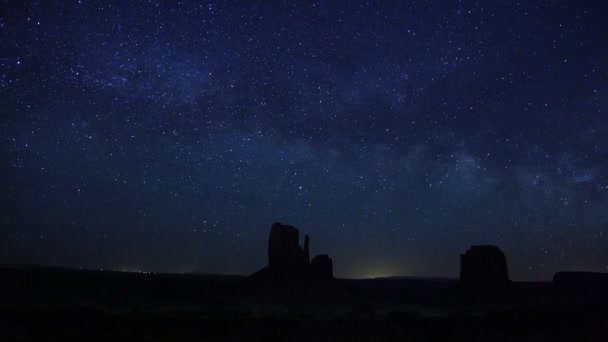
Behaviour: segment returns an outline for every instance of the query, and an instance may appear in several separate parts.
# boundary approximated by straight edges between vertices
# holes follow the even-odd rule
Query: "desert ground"
[[[608,296],[603,288],[560,288],[551,283],[514,283],[502,288],[465,288],[455,279],[395,278],[360,280],[337,279],[323,282],[263,284],[249,282],[246,277],[196,274],[148,274],[66,269],[28,266],[3,266],[0,272],[3,285],[0,327],[0,341],[42,340],[74,338],[91,340],[128,339],[157,341],[172,340],[291,340],[299,341],[418,340],[568,341],[608,341]]]

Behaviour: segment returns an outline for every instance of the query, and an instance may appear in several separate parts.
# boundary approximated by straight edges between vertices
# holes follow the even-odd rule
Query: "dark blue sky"
[[[506,1],[487,3],[472,1],[285,2],[111,1],[4,1],[0,2],[0,137],[1,169],[0,262],[35,263],[109,269],[182,272],[195,271],[248,274],[266,265],[266,242],[272,222],[288,223],[311,235],[311,253],[330,253],[337,277],[361,277],[390,275],[457,276],[460,254],[473,244],[497,244],[506,253],[513,280],[548,279],[558,270],[608,271],[608,6],[603,1]]]

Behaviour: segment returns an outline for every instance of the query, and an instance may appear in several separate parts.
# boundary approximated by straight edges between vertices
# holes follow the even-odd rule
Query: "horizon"
[[[251,274],[217,273],[214,273],[196,270],[192,271],[172,272],[174,271],[159,271],[135,269],[114,269],[92,268],[75,267],[60,265],[38,264],[24,264],[4,263],[0,263],[0,268],[5,267],[5,268],[32,267],[40,267],[53,268],[78,271],[97,271],[102,272],[125,273],[148,274],[184,275],[223,276],[246,277],[250,276]],[[388,275],[386,276],[376,276],[364,278],[336,277],[336,279],[355,280],[367,280],[393,278],[424,279],[435,279],[452,280],[457,281],[458,277],[427,276],[413,275]],[[518,280],[514,280],[515,282],[519,282]],[[551,282],[549,280],[545,282]]]
[[[254,273],[245,274],[225,273],[220,273],[206,272],[202,270],[184,271],[180,272],[133,269],[87,268],[61,265],[39,264],[26,264],[0,263],[0,268],[35,267],[44,267],[78,271],[96,271],[103,272],[124,273],[168,275],[191,275],[241,277],[247,277]],[[401,278],[415,280],[440,280],[459,281],[459,277],[455,276],[451,277],[447,276],[405,275],[394,274],[392,275],[385,275],[365,277],[343,277],[337,276],[336,279],[353,280],[369,280],[382,279]],[[554,279],[537,279],[533,280],[519,279],[509,279],[513,282],[546,282],[550,283]],[[560,272],[566,272],[585,273],[589,272],[594,273],[596,272],[581,270],[561,270]]]
[[[251,274],[266,265],[266,243],[271,222],[289,223],[310,236],[311,255],[328,252],[338,278],[401,274],[457,277],[460,255],[473,245],[496,245],[506,254],[511,280],[547,280],[560,270],[608,272],[608,81],[607,8],[598,2],[530,2],[487,4],[466,0],[451,3],[282,3],[71,1],[48,2],[18,1],[4,3],[0,27],[5,52],[0,60],[0,152],[4,161],[0,183],[0,263],[43,263],[99,268],[157,270],[201,270],[212,273]]]
[[[163,270],[145,269],[134,267],[103,268],[95,267],[82,267],[70,265],[59,265],[39,263],[0,263],[0,268],[5,267],[40,267],[57,268],[71,270],[96,271],[125,273],[183,275],[206,275],[229,276],[247,277],[253,274],[260,269],[264,267],[264,264],[254,271],[247,273],[226,273],[210,272],[203,270],[190,269],[186,270],[185,269]],[[392,278],[427,279],[459,280],[459,274],[451,276],[439,275],[409,274],[392,274],[388,273],[384,274],[371,272],[366,275],[356,276],[351,275],[341,276],[336,276],[337,279],[354,280],[368,280]],[[510,276],[510,280],[514,282],[551,282],[555,274],[548,279],[514,279]],[[595,272],[586,270],[563,269],[556,272]]]

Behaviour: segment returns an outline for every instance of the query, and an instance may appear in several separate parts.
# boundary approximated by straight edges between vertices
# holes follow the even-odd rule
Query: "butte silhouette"
[[[333,261],[328,255],[324,254],[318,255],[313,258],[311,263],[309,253],[310,239],[307,234],[304,239],[304,247],[300,246],[299,241],[299,230],[292,226],[282,224],[277,222],[272,225],[268,243],[268,265],[259,271],[248,277],[252,280],[272,281],[300,281],[304,282],[312,280],[329,280],[334,279],[333,274]]]

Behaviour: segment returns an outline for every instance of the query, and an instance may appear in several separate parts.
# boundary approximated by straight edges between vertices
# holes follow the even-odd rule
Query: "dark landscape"
[[[552,282],[510,282],[498,248],[491,246],[474,247],[462,256],[461,279],[391,277],[371,279],[336,279],[330,274],[319,275],[307,266],[303,248],[298,246],[298,229],[276,223],[268,242],[269,266],[249,277],[199,274],[147,274],[92,270],[80,270],[28,265],[3,265],[0,272],[4,284],[0,336],[3,341],[77,338],[91,340],[125,339],[148,340],[285,340],[306,341],[317,340],[340,341],[365,340],[449,340],[464,341],[481,340],[504,341],[605,341],[608,337],[608,274],[577,272],[558,273]]]
[[[303,0],[0,0],[0,342],[11,341],[542,341],[608,341],[608,0],[398,0]]]

